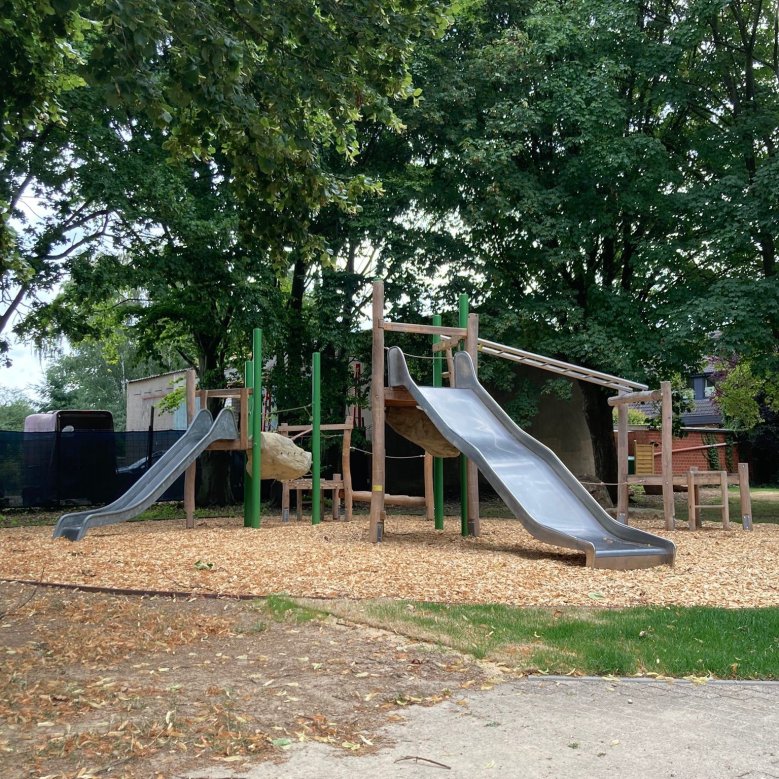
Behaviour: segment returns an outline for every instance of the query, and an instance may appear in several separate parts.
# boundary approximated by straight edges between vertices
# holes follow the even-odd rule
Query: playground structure
[[[387,409],[421,409],[434,423],[439,432],[462,452],[472,452],[482,471],[508,505],[534,535],[551,537],[546,530],[540,533],[536,519],[522,505],[522,499],[532,488],[528,481],[510,488],[491,465],[491,459],[501,455],[484,442],[472,442],[469,425],[488,424],[486,415],[478,424],[473,416],[483,413],[483,405],[501,423],[496,426],[511,444],[530,451],[555,473],[551,480],[562,491],[571,491],[599,525],[619,538],[623,534],[593,509],[590,497],[573,476],[550,451],[519,430],[477,383],[478,352],[506,359],[577,380],[598,384],[619,393],[608,402],[617,408],[619,463],[617,525],[627,527],[629,484],[653,483],[662,485],[666,528],[675,528],[673,484],[688,486],[691,530],[699,526],[702,508],[721,508],[724,526],[728,528],[727,485],[734,482],[740,485],[742,518],[745,530],[752,527],[747,465],[741,463],[738,475],[692,471],[682,476],[673,476],[671,384],[663,381],[660,390],[649,390],[647,385],[479,338],[477,315],[469,313],[467,298],[460,297],[458,327],[442,327],[440,317],[435,317],[431,325],[387,321],[384,317],[383,282],[373,282],[373,330],[371,404],[373,419],[373,462],[369,537],[374,543],[382,540],[385,516],[384,484],[386,475],[384,429]],[[663,455],[660,475],[628,476],[627,425],[627,405],[643,401],[662,402]],[[433,336],[433,388],[418,388],[409,376],[402,353],[394,353],[387,388],[384,384],[385,334],[389,332],[424,334]],[[479,535],[477,468],[473,461],[461,456],[461,534]],[[442,378],[447,376],[451,389],[458,389],[458,359],[460,375],[474,397],[461,406],[462,419],[446,420],[439,403],[454,403],[454,395],[441,402]],[[440,458],[434,458],[434,513],[437,529],[442,527],[442,494]],[[719,484],[723,501],[716,506],[703,506],[700,501],[701,485]],[[596,538],[595,549],[588,553],[588,564],[605,564],[597,560],[599,542]],[[566,518],[549,519],[552,537],[561,529],[554,522],[565,524]],[[636,561],[609,561],[609,567],[634,567]],[[468,364],[453,351],[458,347],[470,358]],[[563,545],[576,547],[577,531]],[[526,452],[517,450],[517,470]],[[445,351],[448,370],[444,375],[441,365]],[[606,539],[614,556],[614,539]],[[424,447],[427,442],[415,441]]]
[[[333,518],[338,518],[341,494],[350,520],[354,500],[370,502],[369,539],[374,542],[382,541],[386,505],[423,506],[438,530],[443,528],[443,457],[460,455],[462,535],[480,535],[478,469],[532,534],[556,544],[586,551],[588,564],[604,567],[638,567],[673,561],[673,544],[640,531],[627,529],[629,483],[662,485],[666,528],[675,528],[673,485],[687,486],[691,529],[701,525],[700,486],[715,484],[721,488],[723,526],[729,526],[727,484],[739,483],[744,529],[751,527],[747,466],[740,466],[736,478],[722,472],[696,472],[674,477],[672,467],[671,390],[668,381],[652,392],[643,384],[479,338],[477,315],[469,313],[467,296],[459,299],[459,327],[442,327],[440,315],[430,325],[385,321],[383,281],[373,282],[373,328],[371,398],[373,422],[372,480],[370,493],[353,492],[349,461],[352,422],[322,426],[319,394],[320,354],[312,355],[312,420],[310,425],[282,425],[280,439],[298,453],[289,436],[311,433],[311,479],[301,479],[310,461],[293,457],[283,465],[284,450],[264,472],[262,466],[263,437],[277,435],[262,432],[262,331],[254,329],[252,360],[246,363],[244,388],[196,391],[194,370],[187,373],[186,407],[189,426],[184,437],[123,496],[105,508],[63,515],[53,533],[78,541],[90,527],[119,522],[137,515],[156,500],[180,473],[185,472],[186,527],[194,527],[195,487],[195,460],[205,450],[245,451],[248,461],[245,489],[244,526],[261,527],[260,480],[273,477],[283,481],[283,517],[288,520],[290,491],[296,491],[298,517],[302,517],[302,491],[312,492],[312,524],[321,521],[322,492],[333,493]],[[551,451],[519,429],[483,389],[477,379],[479,352],[618,391],[608,402],[617,407],[619,468],[617,521],[611,519]],[[662,474],[627,474],[627,405],[647,401],[662,402]],[[392,496],[386,494],[385,421],[425,450],[425,496]],[[388,387],[384,387],[386,331],[432,335],[433,388],[418,387],[406,369],[404,354],[393,346]],[[342,473],[325,480],[321,479],[320,440],[321,430],[343,430]],[[231,410],[225,408],[214,421],[207,409],[209,399],[238,400],[238,425]],[[513,454],[512,471],[495,463],[510,450]],[[449,418],[448,406],[459,406],[459,418]],[[523,468],[535,475],[537,483],[521,478]],[[543,507],[536,499],[539,488],[545,494]],[[490,429],[490,442],[479,434]],[[201,411],[194,413],[198,396]],[[505,451],[495,447],[502,439]]]
[[[748,464],[739,462],[737,474],[729,474],[725,471],[702,471],[692,468],[684,474],[674,475],[673,461],[672,400],[671,382],[663,381],[659,390],[624,391],[608,400],[609,405],[617,409],[618,494],[617,520],[628,523],[629,490],[630,484],[662,486],[663,510],[666,529],[673,530],[676,526],[674,496],[674,486],[687,488],[689,530],[701,528],[701,512],[705,509],[720,509],[723,529],[730,528],[728,485],[739,485],[740,509],[743,530],[751,530],[752,522]],[[636,449],[636,474],[629,474],[628,409],[632,403],[660,402],[661,424],[660,474],[655,473],[654,461],[657,454],[638,445]],[[716,504],[701,504],[700,491],[701,486],[717,486],[720,491],[720,502]],[[701,448],[721,446],[721,444],[708,444]]]
[[[89,529],[125,521],[141,513],[158,499],[181,473],[185,473],[185,490],[184,499],[187,528],[194,528],[195,488],[195,461],[206,450],[245,451],[249,464],[245,489],[244,524],[248,527],[260,527],[260,481],[263,477],[288,479],[308,471],[312,458],[282,436],[262,432],[262,397],[261,384],[262,334],[257,328],[253,335],[253,360],[246,363],[245,387],[236,389],[196,390],[194,370],[187,371],[186,388],[186,403],[188,427],[184,435],[128,490],[114,502],[104,507],[65,514],[59,520],[53,533],[54,537],[65,537],[72,541],[81,540]],[[206,405],[211,398],[238,399],[238,424],[231,408],[223,408],[214,420]],[[262,473],[262,448],[268,449],[266,468]],[[199,395],[201,409],[196,412],[196,399]]]

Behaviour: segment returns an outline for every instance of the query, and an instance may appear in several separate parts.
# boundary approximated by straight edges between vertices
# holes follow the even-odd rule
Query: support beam
[[[464,454],[460,454],[459,459],[460,493],[461,536],[469,536],[468,489],[468,461]],[[467,325],[469,310],[469,303],[467,295],[461,293],[458,303],[459,323],[460,327],[466,329],[467,336]],[[450,372],[450,385],[452,382],[452,378],[454,374]]]
[[[253,332],[253,358],[252,429],[252,456],[251,497],[252,503],[250,520],[252,528],[259,528],[261,524],[261,452],[262,416],[262,330],[256,327]]]
[[[372,474],[369,540],[374,543],[382,541],[383,527],[385,480],[385,424],[384,401],[384,331],[383,327],[384,295],[384,286],[382,281],[376,279],[373,283],[372,316],[373,327],[371,393],[372,435]]]
[[[467,473],[468,491],[467,495],[468,509],[468,535],[475,536],[480,536],[478,468],[472,461],[467,461]],[[466,326],[467,330],[465,348],[472,360],[474,368],[474,374],[478,377],[478,321],[478,315],[474,313],[469,313]]]
[[[749,472],[747,463],[739,463],[738,468],[740,503],[741,516],[743,529],[752,531],[752,517],[751,498],[749,482]]]
[[[444,485],[443,458],[437,457],[433,459],[434,521],[435,530],[444,530]],[[433,336],[433,349],[434,353],[433,368],[433,387],[443,387],[443,356],[440,350],[436,350],[436,346],[442,346],[441,336]],[[441,315],[433,315],[433,325],[441,326]],[[448,353],[451,355],[451,349]]]
[[[311,438],[312,458],[312,506],[311,525],[318,525],[321,521],[321,490],[320,486],[321,478],[321,411],[320,388],[321,354],[317,352],[312,355],[312,434]]]
[[[252,492],[250,466],[248,466],[249,460],[250,435],[252,427],[252,414],[253,408],[251,394],[248,395],[245,423],[246,427],[247,442],[245,448],[246,461],[244,471],[244,527],[251,527],[251,518],[253,513],[252,506]],[[244,383],[248,393],[252,392],[254,376],[253,365],[252,360],[245,361]],[[240,422],[244,423],[243,415]]]
[[[608,398],[608,404],[612,407],[635,403],[656,402],[662,400],[662,392],[659,390],[650,390],[646,391],[623,393],[619,395]]]
[[[434,493],[433,456],[426,452],[424,456],[424,485],[426,513],[426,519],[430,521],[434,521],[435,516]]]
[[[675,526],[675,515],[673,485],[673,432],[672,425],[673,421],[672,392],[671,383],[664,380],[661,384],[662,405],[661,412],[662,427],[661,431],[662,449],[662,486],[665,528],[671,531]]]
[[[436,326],[431,325],[391,322],[382,319],[381,324],[378,326],[385,331],[417,334],[446,336],[458,339],[465,338],[467,334],[465,324],[458,327]]]
[[[194,463],[185,470],[184,497],[184,505],[186,520],[186,528],[190,529],[194,527],[195,494],[196,482],[196,464]],[[188,369],[186,373],[186,404],[187,426],[191,424],[194,419],[195,413],[196,381],[196,374],[194,369]]]
[[[628,524],[629,487],[627,478],[629,474],[628,421],[628,405],[619,405],[618,410],[618,432],[617,436],[618,452],[618,481],[617,520],[624,524]]]

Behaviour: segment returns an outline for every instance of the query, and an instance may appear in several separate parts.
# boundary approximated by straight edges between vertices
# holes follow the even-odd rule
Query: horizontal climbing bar
[[[380,327],[387,331],[428,335],[435,335],[465,338],[467,334],[466,328],[403,323],[384,320],[380,323]]]
[[[649,390],[647,391],[623,393],[617,396],[608,398],[608,404],[611,406],[617,406],[627,404],[651,402],[656,402],[661,400],[662,394],[660,390]]]

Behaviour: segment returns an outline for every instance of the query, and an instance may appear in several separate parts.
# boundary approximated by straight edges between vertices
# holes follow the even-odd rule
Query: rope
[[[418,359],[427,360],[433,360],[437,359],[438,355],[419,355],[403,352],[404,356]],[[390,347],[385,346],[383,350],[388,351]]]
[[[308,404],[297,407],[294,407],[282,409],[275,409],[272,413],[276,415],[293,411],[302,410],[311,408],[311,404]]]
[[[420,455],[402,456],[397,456],[385,455],[385,459],[395,459],[399,460],[408,459],[417,459],[424,458],[424,454]],[[374,452],[366,450],[353,446],[351,446],[350,449],[356,451],[367,454],[372,456]]]

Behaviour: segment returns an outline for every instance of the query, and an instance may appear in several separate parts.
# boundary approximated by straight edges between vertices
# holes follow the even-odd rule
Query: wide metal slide
[[[391,347],[387,355],[389,384],[406,388],[444,437],[475,463],[484,476],[531,535],[547,543],[583,551],[588,566],[615,569],[640,568],[674,563],[675,545],[670,541],[620,523],[610,517],[551,450],[518,427],[479,383],[470,356],[463,351],[454,354],[455,388],[419,387],[410,376],[403,352],[397,347]]]
[[[224,408],[214,420],[210,412],[204,409],[199,412],[183,436],[134,484],[118,499],[105,507],[66,514],[59,519],[53,533],[53,537],[65,537],[72,541],[82,540],[88,529],[125,521],[141,513],[158,499],[170,486],[197,458],[214,441],[228,439],[233,440],[238,438],[238,430],[232,411]]]

